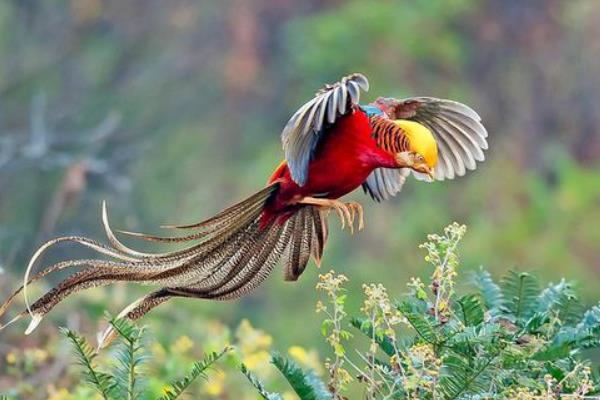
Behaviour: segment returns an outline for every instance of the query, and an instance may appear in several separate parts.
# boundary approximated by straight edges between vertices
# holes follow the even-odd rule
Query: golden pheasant
[[[27,306],[11,322],[29,314],[33,318],[25,333],[30,333],[50,310],[69,295],[87,288],[123,281],[156,286],[156,290],[137,300],[125,308],[120,316],[136,320],[153,308],[173,297],[188,297],[219,300],[236,299],[260,285],[282,257],[285,280],[298,280],[311,257],[319,264],[328,236],[328,210],[336,211],[343,225],[353,230],[357,218],[359,230],[363,227],[363,210],[359,203],[337,200],[360,186],[378,202],[398,193],[410,173],[422,181],[452,179],[476,168],[477,162],[484,160],[484,151],[487,147],[487,133],[475,111],[462,103],[429,97],[414,97],[400,100],[380,97],[369,105],[359,105],[360,91],[368,91],[369,83],[363,75],[355,73],[321,89],[291,117],[281,133],[285,159],[271,176],[266,187],[242,201],[199,223],[167,227],[189,233],[184,235],[165,237],[128,232],[123,233],[151,241],[188,244],[186,248],[162,253],[142,252],[126,246],[114,234],[108,222],[106,204],[102,205],[102,220],[109,245],[83,237],[60,237],[45,243],[34,254],[26,270],[23,285],[0,306],[0,316],[4,314],[16,295],[23,291]],[[47,267],[35,275],[31,275],[32,267],[47,249],[61,242],[74,242],[92,249],[104,258],[67,260]],[[27,298],[27,285],[53,272],[67,268],[78,269],[31,305]]]

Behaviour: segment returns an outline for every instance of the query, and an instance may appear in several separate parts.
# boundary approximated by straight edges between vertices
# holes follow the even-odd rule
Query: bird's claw
[[[358,231],[362,230],[364,227],[364,214],[362,205],[354,201],[345,203],[338,200],[322,199],[318,198],[306,197],[299,203],[318,206],[329,211],[333,209],[336,213],[340,220],[342,229],[345,229],[346,225],[350,229],[351,233],[354,233],[354,222],[357,216],[358,218]]]
[[[340,220],[342,229],[349,228],[351,233],[354,233],[355,223],[356,218],[358,217],[358,222],[357,231],[364,229],[364,214],[362,205],[356,202],[350,202],[346,203],[338,201],[334,201],[327,207],[335,211]]]

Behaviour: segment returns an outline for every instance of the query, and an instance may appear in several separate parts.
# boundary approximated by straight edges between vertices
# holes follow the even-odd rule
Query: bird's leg
[[[351,214],[346,204],[338,200],[325,199],[309,197],[306,197],[299,202],[302,204],[306,204],[319,206],[326,209],[333,209],[337,214],[340,220],[343,229],[345,228],[347,220],[349,226],[351,226]]]
[[[364,219],[362,206],[356,202],[351,202],[345,203],[339,200],[325,199],[310,197],[306,197],[299,202],[302,204],[306,204],[319,206],[328,209],[333,209],[337,214],[340,219],[342,226],[342,230],[346,226],[346,222],[352,233],[354,228],[353,222],[357,214],[359,218],[359,224],[358,229],[361,230],[364,226]]]

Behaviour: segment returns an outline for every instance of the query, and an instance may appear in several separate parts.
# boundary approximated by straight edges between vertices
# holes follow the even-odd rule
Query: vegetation
[[[600,394],[600,373],[586,357],[586,350],[600,347],[600,304],[585,310],[571,285],[563,280],[542,289],[537,279],[529,273],[510,271],[497,283],[483,268],[472,274],[468,291],[457,289],[460,268],[458,246],[467,228],[456,223],[447,227],[441,235],[428,235],[428,241],[421,246],[427,253],[425,259],[433,268],[427,284],[416,278],[409,280],[407,293],[395,302],[381,283],[363,285],[363,302],[358,315],[350,318],[345,304],[351,295],[346,288],[347,278],[332,271],[321,275],[317,288],[322,297],[317,303],[316,312],[324,316],[320,329],[332,351],[323,364],[316,360],[309,362],[305,351],[297,348],[284,355],[276,352],[266,353],[272,339],[247,325],[236,335],[239,341],[194,363],[187,375],[163,387],[160,394],[144,388],[150,374],[146,365],[155,343],[145,344],[144,329],[124,320],[110,320],[119,338],[111,348],[112,360],[107,368],[99,368],[96,359],[98,355],[82,336],[66,328],[63,332],[74,348],[83,381],[103,399],[177,399],[199,379],[223,381],[217,372],[211,373],[221,359],[231,358],[224,368],[231,374],[238,369],[251,385],[243,385],[238,379],[235,389],[219,389],[240,393],[247,399],[252,387],[266,400],[297,398],[304,400],[336,400],[360,391],[366,399],[447,399],[502,398],[535,399],[582,398]],[[268,367],[268,362],[287,380],[287,389],[273,376],[263,374]],[[257,351],[256,345],[247,342],[253,336],[263,350]]]
[[[344,305],[349,293],[344,289],[345,277],[332,271],[322,276],[317,288],[325,294],[327,301],[317,303],[317,311],[326,315],[321,329],[333,351],[333,356],[324,363],[328,373],[328,392],[316,396],[316,391],[300,399],[342,399],[348,385],[354,380],[362,388],[367,399],[407,399],[534,398],[556,399],[569,397],[580,398],[600,393],[598,369],[592,373],[591,362],[581,355],[584,350],[600,347],[600,306],[595,306],[585,311],[569,284],[563,281],[540,290],[539,281],[528,273],[510,272],[497,284],[484,269],[474,274],[472,290],[460,296],[455,290],[458,263],[457,246],[465,231],[465,226],[453,224],[446,228],[443,235],[431,235],[422,247],[427,250],[426,260],[434,266],[429,285],[413,278],[408,285],[409,293],[397,302],[392,302],[385,287],[380,284],[364,285],[364,301],[360,316],[348,319]],[[354,334],[347,327],[351,326],[368,339],[364,346],[348,341]]]
[[[85,339],[78,334],[68,329],[63,329],[63,333],[72,343],[77,361],[82,367],[81,377],[106,400],[113,399],[121,399],[134,400],[153,397],[145,397],[143,392],[140,388],[144,374],[142,365],[146,357],[143,347],[143,328],[138,327],[123,319],[116,320],[112,319],[110,323],[120,338],[116,352],[117,364],[110,373],[100,371],[94,361],[97,355],[96,351],[92,347]],[[226,348],[220,352],[208,354],[202,361],[195,362],[187,375],[165,386],[160,400],[176,400],[198,378],[207,379],[207,370],[230,349]]]

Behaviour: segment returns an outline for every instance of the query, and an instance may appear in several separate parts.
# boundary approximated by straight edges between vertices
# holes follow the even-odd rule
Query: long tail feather
[[[127,306],[117,315],[116,319],[127,318],[131,320],[136,320],[140,318],[153,308],[167,301],[173,296],[167,288],[163,288],[138,299]],[[103,332],[99,332],[97,336],[98,349],[101,349],[107,346],[115,337],[115,331],[111,324]]]
[[[37,250],[32,257],[27,267],[23,280],[23,291],[26,307],[30,315],[32,314],[27,294],[27,285],[29,281],[29,277],[32,269],[36,262],[45,252],[49,248],[61,242],[73,242],[81,244],[94,250],[102,254],[107,255],[120,260],[134,261],[135,259],[126,255],[121,254],[107,246],[95,241],[86,238],[70,236],[71,237],[63,237],[48,241]],[[0,310],[5,309],[4,305],[0,306]],[[0,317],[2,314],[0,311]]]
[[[241,297],[260,285],[270,274],[282,255],[286,253],[285,278],[294,281],[302,274],[311,255],[319,263],[327,237],[327,219],[318,207],[305,205],[301,206],[284,218],[270,218],[266,224],[261,218],[264,207],[279,186],[274,184],[200,223],[168,227],[179,229],[193,229],[198,231],[187,235],[167,237],[129,232],[122,232],[144,240],[174,243],[191,243],[186,247],[180,250],[153,253],[140,251],[126,245],[117,238],[109,223],[106,203],[102,204],[102,222],[110,246],[85,238],[72,236],[54,239],[41,246],[33,256],[27,268],[22,285],[0,306],[0,317],[5,313],[18,294],[22,292],[25,298],[26,309],[0,328],[1,329],[29,314],[32,318],[26,333],[32,332],[46,314],[67,297],[77,292],[93,287],[108,285],[118,281],[124,281],[157,286],[161,288],[129,304],[119,315],[133,320],[141,317],[155,307],[165,302],[172,297],[187,297],[220,300],[228,300]],[[55,245],[64,242],[75,242],[112,259],[79,259],[62,261],[45,268],[36,274],[32,274],[33,268],[44,253]],[[29,303],[27,286],[53,272],[69,268],[84,268],[72,273],[33,303]],[[109,330],[99,336],[99,345],[109,341],[113,333]]]
[[[312,248],[312,255],[315,262],[320,267],[321,260],[323,253],[324,248],[327,238],[327,221],[321,210],[313,206],[312,211],[312,216],[314,223],[314,232]]]

